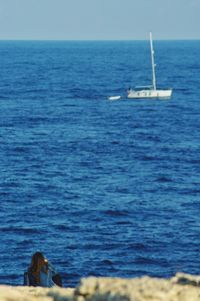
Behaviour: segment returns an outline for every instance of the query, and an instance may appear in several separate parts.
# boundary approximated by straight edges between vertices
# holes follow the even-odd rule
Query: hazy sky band
[[[199,16],[200,8],[200,0],[97,0],[0,0],[0,39],[22,39],[73,40],[123,40],[146,39],[149,31],[153,31],[155,39],[200,39],[200,20]]]

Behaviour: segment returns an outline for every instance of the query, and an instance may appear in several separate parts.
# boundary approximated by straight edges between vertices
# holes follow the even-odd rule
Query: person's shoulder
[[[57,272],[54,266],[50,263],[49,263],[48,267],[51,272],[53,275],[57,274]]]

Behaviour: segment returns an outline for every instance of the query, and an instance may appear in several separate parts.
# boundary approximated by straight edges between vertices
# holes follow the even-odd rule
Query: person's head
[[[41,252],[38,252],[34,253],[32,257],[31,264],[30,268],[33,273],[38,274],[41,270],[43,267],[47,267],[47,263],[48,263],[44,256]]]

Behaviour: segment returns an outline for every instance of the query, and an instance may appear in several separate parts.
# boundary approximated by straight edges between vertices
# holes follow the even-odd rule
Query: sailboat
[[[155,68],[156,66],[154,60],[154,54],[152,37],[152,33],[150,31],[150,45],[151,53],[152,73],[152,85],[148,86],[143,86],[137,87],[133,89],[129,89],[127,93],[127,97],[130,98],[136,98],[134,99],[141,98],[170,98],[172,94],[172,89],[157,89],[156,82],[156,77]]]

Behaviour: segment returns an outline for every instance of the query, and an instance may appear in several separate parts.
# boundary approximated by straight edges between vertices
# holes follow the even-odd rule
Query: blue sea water
[[[6,41],[0,43],[0,168],[1,172],[0,189],[0,231],[1,235],[0,254],[0,283],[15,284],[23,284],[23,272],[30,263],[31,255],[38,250],[42,251],[62,274],[65,286],[75,286],[80,278],[90,275],[101,276],[134,277],[144,275],[163,277],[169,277],[180,271],[199,274],[200,263],[199,250],[200,224],[200,89],[200,41],[155,41],[154,45],[157,65],[157,76],[158,86],[173,87],[172,100],[128,100],[124,98],[116,102],[108,102],[107,95],[125,95],[128,86],[147,84],[151,83],[151,72],[149,46],[148,41],[134,42],[22,42]]]

